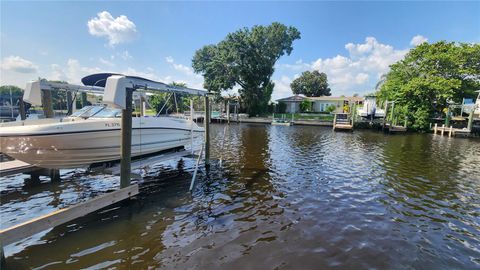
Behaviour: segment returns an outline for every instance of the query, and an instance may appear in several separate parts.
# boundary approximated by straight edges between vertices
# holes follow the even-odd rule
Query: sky
[[[276,22],[295,27],[301,32],[301,39],[293,43],[293,52],[280,58],[276,65],[273,80],[275,84],[272,100],[292,95],[290,83],[305,71],[318,70],[327,74],[333,96],[371,93],[381,75],[387,73],[390,65],[403,58],[407,51],[424,42],[436,42],[442,40],[472,43],[480,43],[480,2],[414,2],[410,1],[340,2],[231,2],[143,2],[111,1],[97,2],[83,1],[79,2],[45,1],[26,2],[0,1],[0,85],[10,84],[24,87],[27,82],[41,77],[53,80],[62,80],[79,84],[82,77],[96,72],[113,72],[144,77],[169,83],[173,81],[187,83],[188,87],[203,88],[203,77],[193,72],[191,61],[195,51],[206,45],[218,43],[229,33],[245,27],[270,24]]]

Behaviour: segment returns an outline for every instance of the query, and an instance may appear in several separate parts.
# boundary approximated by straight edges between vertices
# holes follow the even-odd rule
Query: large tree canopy
[[[320,72],[316,70],[312,72],[308,71],[303,72],[300,77],[294,80],[290,85],[293,93],[296,94],[302,94],[308,97],[329,96],[331,95],[330,90],[328,86],[327,76],[324,72],[320,73]]]
[[[448,106],[447,101],[461,102],[462,98],[475,96],[474,91],[480,89],[480,44],[459,44],[442,41],[432,44],[424,43],[409,51],[404,59],[392,65],[391,69],[377,94],[381,100],[397,101],[395,106],[405,113],[409,120],[409,125],[416,129],[424,129],[428,128],[430,118],[440,113]]]
[[[192,65],[196,73],[201,73],[204,77],[204,87],[210,91],[219,93],[223,90],[231,89],[237,85],[241,88],[239,92],[241,96],[242,102],[249,114],[256,114],[263,113],[268,107],[274,85],[271,79],[276,61],[285,54],[289,55],[293,49],[292,45],[293,41],[300,38],[300,33],[295,27],[288,27],[282,24],[275,22],[268,26],[255,26],[250,29],[244,28],[233,33],[228,34],[224,40],[215,45],[209,45],[197,50],[192,61]]]

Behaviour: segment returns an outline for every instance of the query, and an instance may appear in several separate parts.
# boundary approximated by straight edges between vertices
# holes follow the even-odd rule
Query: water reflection
[[[231,269],[317,269],[321,268],[362,269],[366,268],[389,269],[471,269],[480,267],[480,173],[480,143],[476,140],[451,139],[423,134],[411,134],[403,136],[388,136],[374,132],[334,133],[330,128],[269,126],[248,124],[232,124],[226,129],[225,144],[221,149],[225,125],[212,125],[212,155],[214,159],[225,158],[223,169],[214,161],[209,171],[201,170],[193,195],[187,192],[195,160],[186,159],[179,166],[174,162],[162,164],[154,168],[141,183],[143,193],[133,202],[115,206],[7,247],[7,262],[12,269],[116,268]],[[118,187],[118,178],[70,172],[67,180],[58,185],[43,184],[30,189],[23,189],[23,176],[2,179],[2,227],[53,209],[84,200],[101,192]]]

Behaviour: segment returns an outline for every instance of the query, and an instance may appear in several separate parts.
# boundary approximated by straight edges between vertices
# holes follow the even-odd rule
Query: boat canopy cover
[[[104,95],[104,102],[123,108],[125,108],[125,92],[128,87],[136,91],[159,92],[175,92],[190,95],[205,96],[208,92],[205,90],[193,89],[184,87],[174,86],[163,83],[135,76],[126,76],[121,74],[111,73],[99,73],[86,76],[81,80],[84,85],[77,85],[73,84],[44,81],[39,80],[27,83],[24,95],[23,100],[34,105],[42,105],[41,90],[61,90],[87,92]]]
[[[86,76],[81,79],[81,81],[84,85],[93,86],[105,87],[106,85],[107,78],[113,75],[125,76],[125,75],[117,73],[96,73],[98,74],[94,74]],[[142,79],[148,81],[154,82],[154,81],[147,79],[135,76],[127,76],[133,78]]]
[[[40,81],[35,81],[27,83],[24,93],[23,100],[23,101],[27,102],[33,105],[42,105]]]
[[[104,92],[103,102],[107,103],[120,108],[125,108],[126,90],[128,89],[132,89],[136,91],[163,92],[173,92],[191,95],[204,96],[208,93],[206,90],[201,90],[188,88],[169,85],[161,82],[158,82],[134,76],[113,75],[113,74],[106,78],[106,82]]]

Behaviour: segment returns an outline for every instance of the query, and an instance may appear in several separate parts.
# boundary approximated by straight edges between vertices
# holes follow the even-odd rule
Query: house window
[[[320,106],[320,111],[323,112],[324,110],[324,105],[326,104],[321,103]]]

